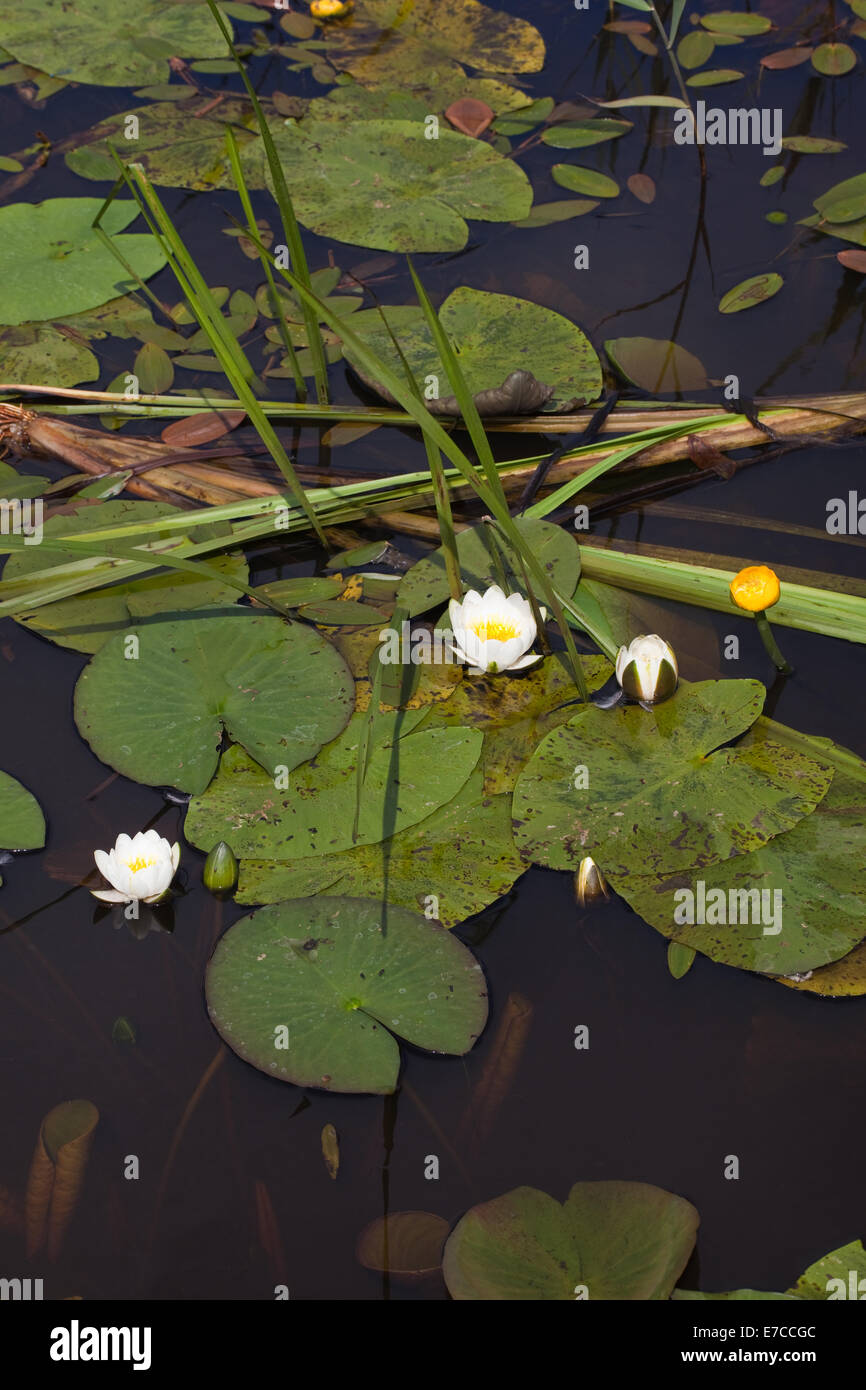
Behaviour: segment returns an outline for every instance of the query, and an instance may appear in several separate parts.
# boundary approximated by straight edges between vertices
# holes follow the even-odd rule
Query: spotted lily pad
[[[14,324],[58,318],[97,306],[135,284],[109,249],[102,244],[91,224],[103,205],[99,198],[54,198],[37,204],[15,203],[0,208],[0,242],[3,248],[4,286],[0,304],[0,324]],[[129,201],[114,201],[105,212],[101,224],[125,260],[142,279],[147,279],[164,266],[165,258],[155,238],[148,233],[119,235],[140,214],[137,205]]]
[[[763,273],[749,278],[728,291],[722,298],[718,307],[720,312],[728,314],[742,311],[770,299],[783,287],[783,277],[776,273]]]
[[[607,710],[589,706],[544,738],[518,780],[514,795],[515,843],[535,862],[575,872],[582,857],[590,854],[608,876],[697,870],[757,848],[813,811],[830,784],[833,768],[791,748],[763,741],[734,748],[722,747],[752,725],[761,711],[765,688],[753,679],[682,684],[673,697],[649,711],[633,705]]]
[[[301,123],[288,122],[274,136],[300,222],[316,233],[358,245],[397,251],[438,251],[463,249],[469,235],[465,219],[505,222],[528,215],[533,191],[524,172],[484,142],[441,128],[437,139],[426,140],[424,124],[412,121],[362,121],[347,127],[338,123],[305,120]]]
[[[334,648],[311,627],[237,609],[144,626],[111,638],[84,669],[75,688],[75,717],[79,730],[99,757],[122,774],[147,785],[168,785],[193,793],[203,792],[217,767],[219,746],[224,730],[270,771],[271,791],[275,769],[297,767],[343,730],[353,707],[354,687],[348,668]],[[207,842],[207,849],[223,837],[217,834]]]
[[[168,57],[224,57],[225,43],[206,6],[169,0],[137,0],[133,7],[124,0],[76,0],[73,6],[65,0],[40,0],[40,5],[22,4],[17,0],[0,0],[0,29],[4,49],[22,63],[58,78],[89,84],[126,87],[162,82],[169,74]]]
[[[28,324],[0,330],[0,381],[65,386],[74,386],[99,380],[100,368],[98,360],[85,344],[60,333],[52,324]]]
[[[487,1014],[487,993],[481,967],[465,946],[440,926],[404,909],[346,897],[324,897],[267,907],[233,925],[221,939],[208,966],[205,988],[210,1017],[221,1036],[242,1058],[277,1079],[338,1092],[391,1093],[396,1087],[400,1063],[398,1037],[430,1052],[463,1055],[470,1050],[485,1025]]]
[[[564,1205],[537,1189],[523,1186],[471,1209],[458,1223],[446,1244],[442,1268],[451,1297],[458,1300],[492,1301],[666,1300],[692,1253],[699,1219],[697,1211],[687,1200],[645,1183],[612,1181],[574,1184]]]

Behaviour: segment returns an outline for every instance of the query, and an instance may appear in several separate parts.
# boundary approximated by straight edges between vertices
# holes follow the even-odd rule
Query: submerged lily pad
[[[40,848],[44,845],[46,829],[44,817],[36,798],[17,780],[5,772],[0,772],[0,848],[11,851]]]
[[[16,615],[15,620],[59,645],[82,652],[95,653],[116,633],[128,630],[136,620],[160,614],[234,602],[239,592],[208,577],[172,571],[119,585],[113,585],[40,606],[29,613]],[[153,522],[161,517],[176,516],[179,509],[166,503],[125,500],[103,501],[98,508],[83,506],[50,518],[44,525],[44,540],[87,532],[100,525],[105,527],[138,521]],[[40,546],[17,551],[9,557],[3,572],[4,583],[47,568],[50,563],[67,564],[76,557],[57,551],[43,550]],[[247,565],[242,555],[210,556],[209,567],[225,572],[228,576],[247,582]],[[210,530],[212,536],[229,532],[228,526],[198,529],[196,540],[206,540],[204,529]],[[168,534],[179,544],[185,539],[174,531]]]
[[[765,742],[731,748],[722,746],[754,724],[766,695],[763,685],[754,680],[727,680],[681,685],[673,697],[649,711],[634,705],[607,710],[590,705],[544,739],[518,780],[514,795],[515,843],[535,862],[575,872],[582,858],[589,854],[609,877],[698,869],[757,848],[811,813],[831,782],[832,768],[790,748]]]
[[[444,1249],[443,1271],[451,1298],[459,1300],[561,1301],[590,1300],[667,1300],[691,1254],[699,1220],[697,1210],[682,1198],[645,1183],[616,1181],[575,1183],[564,1205],[535,1188],[522,1187],[472,1208],[456,1225]]]
[[[363,121],[346,125],[330,122],[305,120],[301,123],[288,122],[274,136],[299,220],[313,232],[354,244],[396,251],[461,250],[469,237],[465,219],[508,221],[528,215],[532,200],[532,188],[524,172],[486,143],[442,128],[436,140],[426,140],[424,123],[409,121]]]
[[[651,393],[681,392],[706,389],[708,383],[705,370],[699,359],[672,341],[641,337],[607,340],[603,346],[613,365],[624,379]]]
[[[209,11],[203,5],[162,0],[137,0],[133,7],[124,0],[76,0],[73,6],[65,0],[40,0],[38,7],[15,0],[0,0],[0,31],[4,48],[22,63],[58,78],[89,84],[126,87],[162,82],[169,76],[168,57],[224,57],[225,43]]]
[[[168,785],[193,793],[202,792],[215,772],[223,729],[271,772],[271,792],[275,768],[296,768],[345,728],[353,706],[354,688],[350,672],[336,650],[315,629],[240,609],[208,615],[196,614],[187,620],[161,622],[110,638],[81,674],[75,689],[75,721],[97,756],[124,775],[147,785]],[[216,835],[207,842],[208,850],[218,840],[229,836]],[[129,657],[129,636],[139,640]]]
[[[72,339],[49,324],[28,324],[0,330],[0,381],[64,386],[68,387],[99,380],[100,366],[98,360],[85,344]]]
[[[492,533],[491,528],[483,524],[460,532],[457,537],[457,550],[464,587],[482,591],[498,582],[496,557],[499,557],[510,590],[523,592],[525,588],[520,560],[511,546]],[[572,594],[580,575],[580,552],[574,537],[560,527],[536,518],[519,517],[514,520],[517,529],[560,593]],[[449,590],[445,567],[444,549],[440,548],[426,556],[406,572],[398,590],[397,599],[399,608],[411,617],[448,601]]]
[[[430,1052],[463,1055],[471,1049],[487,1021],[487,993],[480,964],[452,933],[412,912],[368,900],[332,897],[269,906],[233,925],[221,939],[208,966],[205,985],[210,1017],[220,1035],[241,1057],[269,1075],[303,1086],[314,1086],[333,1091],[389,1094],[396,1088],[400,1062],[396,1036]]]
[[[3,246],[4,284],[0,305],[0,324],[10,324],[55,319],[97,306],[135,284],[109,249],[102,244],[91,224],[103,205],[99,198],[53,198],[38,204],[14,203],[0,208],[0,242]],[[148,233],[119,235],[140,214],[136,203],[115,200],[108,208],[100,222],[125,260],[142,280],[150,278],[166,263],[157,240]]]
[[[510,795],[487,796],[482,771],[477,769],[451,801],[423,820],[382,842],[288,862],[243,860],[237,901],[244,903],[268,903],[330,891],[347,896],[373,898],[422,912],[435,900],[437,920],[446,928],[453,928],[508,892],[527,866],[516,850],[512,837]]]
[[[466,382],[476,399],[485,392],[479,407],[484,414],[518,413],[512,405],[485,399],[518,371],[526,373],[551,390],[545,407],[552,410],[576,398],[582,402],[597,399],[603,382],[598,358],[589,340],[577,326],[553,310],[524,299],[460,286],[449,295],[439,309],[440,322],[459,356]],[[432,338],[421,306],[386,306],[384,315],[421,389],[434,377],[441,395],[425,401],[433,414],[459,415],[459,404],[449,393],[448,377]],[[403,367],[381,313],[373,308],[355,314],[350,324],[370,351],[399,374]],[[349,363],[384,399],[393,400],[386,388],[371,380],[348,346],[344,352]]]

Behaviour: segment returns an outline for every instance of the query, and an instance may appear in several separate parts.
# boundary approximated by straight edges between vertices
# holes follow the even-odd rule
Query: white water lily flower
[[[94,859],[100,871],[113,887],[109,890],[92,890],[93,896],[107,903],[123,903],[139,900],[149,903],[155,902],[165,895],[177,870],[180,857],[179,843],[172,845],[153,828],[132,837],[122,833],[118,836],[114,848],[107,852],[98,849],[94,851]]]
[[[497,584],[487,589],[483,596],[474,590],[468,591],[461,603],[451,599],[449,611],[458,657],[468,664],[472,673],[511,671],[522,669],[540,660],[541,654],[528,651],[536,637],[536,624],[529,601],[520,594],[505,595]]]
[[[674,693],[678,682],[678,668],[673,650],[669,644],[657,634],[637,636],[630,644],[619,649],[616,660],[616,677],[625,693],[635,699],[648,704],[657,703],[666,699]]]

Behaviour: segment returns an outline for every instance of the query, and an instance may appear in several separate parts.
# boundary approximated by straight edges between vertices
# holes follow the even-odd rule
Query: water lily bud
[[[343,18],[353,10],[353,0],[311,0],[310,13],[313,18],[319,21]]]
[[[673,649],[664,639],[655,634],[638,636],[629,645],[620,647],[616,660],[616,676],[623,691],[632,698],[646,704],[658,703],[672,696],[678,684],[678,668]]]
[[[609,893],[605,878],[600,870],[591,857],[587,856],[581,862],[575,878],[575,893],[578,904],[583,907],[596,900],[609,898]]]
[[[780,595],[780,583],[774,571],[766,566],[761,565],[746,567],[739,572],[731,583],[730,590],[733,601],[738,607],[746,611],[758,613],[764,611],[778,602]]]
[[[221,840],[207,855],[202,877],[205,887],[215,894],[228,894],[234,891],[238,882],[239,867],[237,859],[230,846]]]

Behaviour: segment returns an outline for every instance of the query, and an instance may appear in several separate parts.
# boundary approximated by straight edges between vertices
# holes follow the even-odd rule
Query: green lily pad
[[[718,305],[719,311],[726,314],[738,312],[769,300],[782,288],[784,282],[781,275],[774,273],[767,273],[751,277],[740,283],[725,294]]]
[[[524,100],[493,122],[492,129],[498,134],[509,138],[521,136],[544,122],[553,111],[555,103],[551,96],[528,102]]]
[[[860,997],[866,994],[866,940],[834,962],[804,974],[801,978],[776,977],[779,983],[795,991],[813,993],[827,998]]]
[[[0,208],[0,242],[3,246],[5,281],[0,307],[0,323],[13,325],[38,320],[55,319],[99,305],[133,284],[111,251],[102,244],[91,224],[103,205],[99,198],[54,198],[38,204],[16,203]],[[136,203],[116,201],[106,211],[100,223],[126,261],[141,278],[147,280],[165,265],[165,258],[155,238],[148,233],[119,235],[139,214]]]
[[[46,831],[44,816],[36,799],[20,782],[5,772],[0,772],[0,848],[11,851],[41,848],[44,844]]]
[[[619,195],[620,189],[616,181],[597,171],[579,166],[559,163],[553,166],[551,171],[555,182],[571,191],[597,198],[615,197]]]
[[[497,391],[513,371],[525,371],[553,392],[545,407],[552,410],[576,398],[582,401],[595,400],[602,387],[601,367],[591,343],[578,327],[554,311],[524,299],[459,286],[447,298],[438,310],[441,324],[459,356],[462,371],[482,413],[510,413],[494,400],[476,399],[483,393]],[[448,379],[420,305],[386,306],[384,316],[421,388],[435,376],[441,395],[426,402],[433,414],[459,415],[459,404],[448,392]],[[397,373],[404,370],[380,311],[373,309],[353,314],[352,328],[371,353]],[[385,387],[372,381],[347,345],[344,356],[367,383],[386,399],[393,399]]]
[[[520,228],[527,228],[550,225],[584,215],[599,206],[597,200],[579,199],[555,200],[543,203],[535,203],[527,217],[515,221],[513,225]]]
[[[237,900],[242,903],[268,903],[330,891],[346,896],[372,898],[423,913],[434,897],[436,918],[445,928],[453,928],[508,892],[527,867],[514,846],[511,827],[510,795],[486,796],[483,773],[477,768],[454,798],[425,819],[382,842],[289,862],[242,860]]]
[[[759,847],[812,812],[830,784],[833,768],[791,748],[767,743],[731,748],[722,747],[753,724],[765,698],[764,686],[754,680],[727,680],[681,685],[673,697],[649,711],[634,705],[605,710],[590,705],[544,739],[519,778],[514,795],[515,837],[518,847],[535,862],[575,872],[583,856],[590,855],[608,877],[697,870]],[[698,942],[677,932],[677,938],[699,947]]]
[[[127,631],[135,621],[157,615],[235,602],[238,591],[211,579],[177,571],[170,572],[88,592],[39,607],[14,619],[18,622],[63,647],[94,654],[116,633]],[[88,505],[50,518],[44,525],[44,540],[134,521],[150,521],[179,514],[172,504],[126,500],[114,500],[101,503],[98,510]],[[67,564],[76,557],[56,551],[45,553],[39,546],[17,551],[8,558],[3,574],[4,582],[46,569],[50,563]],[[248,566],[242,556],[211,556],[209,566],[246,583]],[[212,536],[229,533],[229,526],[209,528]],[[179,544],[185,539],[175,531],[165,533]],[[197,539],[206,540],[203,529],[198,531]]]
[[[576,1296],[591,1300],[667,1300],[691,1254],[699,1220],[697,1210],[685,1200],[649,1184],[633,1182],[591,1182],[574,1184],[564,1205],[539,1190],[525,1186],[472,1208],[458,1223],[446,1244],[442,1269],[451,1297],[458,1300],[575,1301]]]
[[[784,137],[781,142],[783,149],[802,154],[825,153],[839,153],[848,147],[844,142],[824,137],[807,136],[806,135]]]
[[[677,344],[670,341],[643,337],[608,339],[603,346],[613,365],[624,379],[651,393],[681,392],[706,389],[708,383],[705,370],[699,359]]]
[[[853,1272],[855,1289],[853,1296],[859,1300],[862,1296],[859,1287],[859,1280],[866,1278],[866,1250],[859,1239],[822,1257],[807,1268],[789,1292],[802,1299],[813,1301],[828,1299],[831,1291],[841,1295],[842,1291],[837,1283],[833,1291],[828,1286],[833,1281],[841,1281],[845,1297],[851,1297],[851,1276]]]
[[[866,826],[866,795],[863,783],[837,768],[828,792],[810,815],[754,852],[678,874],[609,876],[610,883],[651,926],[719,962],[756,972],[786,975],[804,973],[844,957],[866,937],[866,906],[862,899],[861,847]],[[702,916],[723,916],[725,922],[679,923],[675,920],[679,890],[691,890],[697,916],[701,880],[705,897],[716,889],[722,893],[713,900],[724,905],[721,913],[707,903]],[[758,917],[758,899],[732,898],[732,894],[766,891],[767,920],[734,922],[732,916]],[[765,932],[765,927],[779,925],[771,916],[776,905],[780,908],[781,932]],[[770,740],[760,739],[766,749],[772,751]]]
[[[107,86],[128,87],[163,81],[169,76],[168,57],[224,57],[225,42],[206,7],[169,0],[138,0],[132,9],[124,0],[77,0],[73,7],[64,0],[42,0],[39,6],[23,5],[16,0],[0,0],[0,28],[4,48],[22,63],[68,81]]]
[[[296,768],[346,727],[354,701],[354,685],[347,667],[332,645],[310,627],[238,609],[208,615],[196,614],[189,620],[159,622],[109,639],[82,672],[75,689],[75,719],[80,732],[100,758],[122,774],[147,785],[168,785],[193,793],[202,793],[216,770],[223,729],[273,774],[278,767]],[[138,636],[138,657],[128,659],[128,636]],[[210,837],[206,849],[218,841],[226,835]]]
[[[512,547],[492,534],[489,527],[482,525],[462,531],[457,537],[457,551],[464,586],[482,592],[498,581],[495,555],[500,555],[510,591],[525,591],[520,562]],[[580,553],[574,538],[560,527],[536,518],[515,518],[515,525],[559,592],[567,595],[574,591],[580,572]],[[449,591],[445,567],[444,550],[440,548],[426,556],[406,572],[397,593],[398,606],[411,617],[448,601]]]
[[[686,85],[692,87],[713,87],[739,81],[744,77],[744,73],[738,70],[728,69],[714,69],[695,73],[686,80]]]
[[[487,995],[482,968],[465,946],[443,928],[405,909],[353,898],[332,897],[269,906],[233,925],[221,939],[208,966],[205,987],[210,1017],[219,1034],[240,1057],[275,1078],[332,1091],[389,1094],[396,1086],[401,1061],[395,1035],[427,1051],[460,1056],[471,1050],[487,1019]]]
[[[824,221],[818,213],[811,217],[801,220],[798,225],[808,226],[816,231],[848,241],[866,248],[866,217],[857,221],[838,224],[834,224]]]
[[[765,33],[771,29],[772,21],[768,18],[758,14],[730,11],[722,11],[700,17],[700,24],[709,31],[746,37]]]
[[[297,860],[313,855],[333,855],[357,845],[373,844],[425,819],[456,795],[478,763],[483,736],[475,730],[436,728],[411,732],[427,712],[422,708],[394,716],[379,716],[384,732],[370,754],[361,798],[357,838],[353,839],[358,748],[367,715],[356,713],[341,736],[324,748],[314,763],[302,766],[288,775],[286,789],[275,789],[274,781],[236,747],[226,750],[217,777],[204,794],[190,801],[185,828],[186,839],[205,849],[224,838],[240,859]]]
[[[426,140],[424,124],[412,121],[361,121],[346,128],[339,123],[305,120],[300,124],[288,122],[274,135],[299,220],[313,232],[350,243],[393,251],[438,251],[462,249],[468,238],[466,218],[485,221],[508,221],[528,215],[532,200],[531,186],[523,171],[483,142],[443,128],[435,140]]]
[[[99,380],[100,366],[97,358],[84,344],[70,338],[49,324],[29,324],[0,329],[0,381],[64,386],[68,387]]]
[[[610,118],[595,118],[595,119],[558,123],[547,127],[541,134],[542,141],[549,146],[563,149],[584,148],[621,137],[634,127],[632,122]]]
[[[677,57],[681,66],[689,70],[700,67],[711,57],[715,47],[714,37],[710,33],[696,30],[682,38],[677,46]]]
[[[300,607],[299,615],[309,622],[321,625],[351,626],[382,625],[385,620],[382,611],[362,602],[336,599],[310,602]]]
[[[866,218],[866,172],[845,180],[835,185],[815,200],[813,204],[823,219],[830,224],[842,224],[860,220]]]
[[[811,57],[811,65],[822,75],[833,76],[844,75],[851,71],[857,64],[857,56],[855,52],[847,43],[824,43],[817,47]]]
[[[759,1291],[748,1289],[740,1289],[728,1292],[714,1293],[675,1289],[671,1296],[674,1301],[799,1301],[797,1297],[789,1294]]]
[[[335,598],[342,590],[345,584],[340,579],[323,576],[300,576],[283,580],[270,582],[260,587],[263,595],[287,608],[298,607],[304,604]]]

